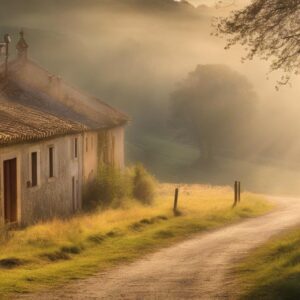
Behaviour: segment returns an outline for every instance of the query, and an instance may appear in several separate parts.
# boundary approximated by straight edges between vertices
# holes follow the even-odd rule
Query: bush
[[[100,167],[97,181],[98,187],[98,195],[100,203],[105,206],[109,206],[113,205],[117,206],[120,204],[121,200],[125,198],[130,196],[132,190],[131,181],[126,171],[123,172],[120,170],[110,166]]]
[[[124,171],[108,166],[101,166],[98,171],[98,175],[96,180],[88,184],[84,188],[83,198],[84,207],[89,210],[99,207],[105,208],[110,207],[119,207],[125,199],[133,197],[137,200],[145,204],[151,204],[154,197],[155,189],[155,180],[145,169],[140,163],[134,167]]]
[[[155,181],[153,177],[149,174],[141,164],[139,164],[134,167],[133,186],[133,197],[145,204],[151,204],[154,198],[155,190]]]
[[[126,172],[122,172],[118,169],[114,168],[110,166],[101,166],[98,171],[97,179],[87,185],[84,190],[84,198],[85,208],[92,209],[99,206],[103,208],[110,207],[119,206],[120,202],[125,198],[130,196],[132,192],[132,185],[129,176],[127,176]]]

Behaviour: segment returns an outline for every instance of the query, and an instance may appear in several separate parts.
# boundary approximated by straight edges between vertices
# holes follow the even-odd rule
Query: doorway
[[[3,167],[4,189],[4,215],[5,223],[16,223],[17,221],[17,160],[15,157],[14,159],[6,160],[3,163]]]

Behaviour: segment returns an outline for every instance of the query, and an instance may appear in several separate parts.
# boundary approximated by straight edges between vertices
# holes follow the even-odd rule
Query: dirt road
[[[215,231],[200,235],[172,247],[164,249],[141,260],[92,277],[85,280],[77,281],[64,287],[53,293],[44,293],[36,295],[29,295],[24,298],[30,299],[99,299],[177,299],[234,299],[235,295],[232,291],[233,280],[231,270],[233,264],[250,250],[267,240],[272,236],[279,233],[285,229],[300,223],[300,200],[291,198],[272,198],[275,202],[280,204],[280,209],[268,215],[253,219]]]

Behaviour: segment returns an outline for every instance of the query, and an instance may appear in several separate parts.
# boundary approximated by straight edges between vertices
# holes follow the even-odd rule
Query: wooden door
[[[8,223],[13,223],[17,222],[17,159],[15,158],[16,159],[7,160],[3,162],[4,184],[4,212],[5,222]]]

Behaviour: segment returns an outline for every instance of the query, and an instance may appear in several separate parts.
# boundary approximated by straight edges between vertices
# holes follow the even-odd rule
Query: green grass
[[[146,254],[189,237],[193,234],[265,213],[271,209],[272,205],[259,196],[251,194],[243,194],[241,205],[235,209],[232,209],[232,190],[228,188],[203,186],[181,186],[179,202],[180,216],[174,217],[172,208],[174,185],[160,185],[154,204],[150,206],[144,206],[132,200],[125,201],[123,207],[113,210],[100,211],[89,215],[80,215],[65,221],[57,220],[32,226],[25,229],[13,232],[12,236],[0,244],[0,296],[21,292],[30,292],[53,287],[73,279],[79,279],[114,266],[123,262],[130,262]]]
[[[239,286],[243,286],[244,290],[241,296],[241,299],[254,299],[291,300],[300,299],[300,229],[298,228],[289,233],[287,233],[275,238],[255,251],[237,268],[237,275],[239,282]]]

